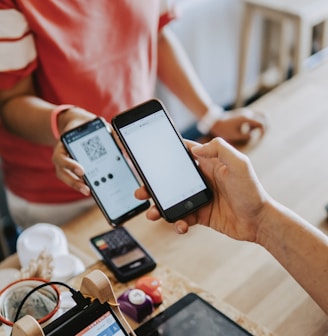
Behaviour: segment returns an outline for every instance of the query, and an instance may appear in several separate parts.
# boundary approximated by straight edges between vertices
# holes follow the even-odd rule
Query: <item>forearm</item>
[[[30,141],[46,145],[52,145],[55,141],[51,131],[50,118],[51,111],[55,108],[55,105],[49,103],[37,97],[29,95],[23,95],[8,100],[1,110],[1,120],[8,131],[14,134]]]
[[[8,131],[18,136],[30,141],[45,145],[54,145],[57,141],[53,134],[51,126],[51,116],[52,112],[57,105],[48,102],[36,96],[32,78],[32,74],[20,81],[17,85],[10,89],[0,91],[0,120]],[[78,125],[95,117],[95,115],[80,108],[75,107],[63,113],[59,114],[58,118],[56,118],[58,129],[60,133],[64,130]]]
[[[30,141],[44,145],[54,145],[57,141],[53,134],[51,126],[51,116],[52,112],[57,105],[52,104],[38,97],[31,95],[19,95],[7,100],[6,103],[1,106],[0,112],[1,120],[8,131],[18,136]],[[57,126],[60,133],[64,130],[77,126],[89,120],[93,119],[95,115],[78,107],[74,107],[63,113],[59,114],[57,118]]]
[[[169,90],[180,99],[183,104],[185,105],[199,118],[204,115],[207,110],[212,103],[211,99],[205,90],[193,68],[193,67],[179,42],[171,31],[167,28],[159,35],[158,50],[158,77]]]
[[[275,202],[269,204],[269,210],[264,220],[261,225],[258,236],[258,243],[268,250],[295,279],[309,294],[328,315],[328,298],[326,294],[328,291],[328,238],[322,233],[290,210]]]

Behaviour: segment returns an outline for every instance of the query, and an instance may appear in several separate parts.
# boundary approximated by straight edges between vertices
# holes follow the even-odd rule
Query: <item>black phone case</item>
[[[167,112],[163,104],[158,99],[152,99],[141,104],[116,116],[112,120],[113,127],[130,157],[135,167],[147,188],[163,218],[169,222],[174,222],[182,218],[195,211],[202,206],[208,203],[212,199],[213,195],[211,190],[204,176],[197,166],[197,165],[186,147],[180,134],[176,128],[171,118]],[[173,206],[180,209],[176,211],[183,214],[175,215],[176,210],[172,210],[173,208],[166,210],[162,209],[161,205],[147,180],[147,178],[143,173],[138,163],[135,159],[133,154],[130,150],[128,145],[120,132],[120,128],[128,125],[137,119],[141,119],[151,113],[159,111],[159,110],[163,110],[176,134],[185,148],[188,155],[193,163],[195,168],[206,185],[206,190],[194,196],[194,200],[197,205],[196,207],[192,201],[185,200]]]
[[[143,202],[141,205],[131,210],[125,214],[115,219],[111,218],[108,214],[97,194],[94,189],[92,184],[88,180],[85,176],[84,179],[85,182],[91,190],[91,194],[98,206],[101,210],[107,221],[111,226],[116,227],[122,224],[128,220],[148,209],[151,203],[148,201]],[[71,157],[76,160],[74,153],[71,150],[69,146],[66,142],[66,137],[74,132],[85,129],[90,124],[96,121],[100,121],[104,125],[103,121],[99,118],[90,121],[64,133],[61,137],[61,140]],[[117,148],[122,155],[124,161],[126,161],[120,147],[116,144]],[[116,143],[115,139],[111,133],[109,133],[113,140],[115,144]],[[130,169],[132,174],[133,174],[132,170]],[[125,163],[129,166],[127,162]]]
[[[157,266],[155,261],[141,244],[122,226],[112,230],[96,236],[91,238],[90,241],[92,245],[97,252],[102,258],[104,262],[109,269],[115,276],[117,280],[123,283],[132,280],[141,276],[151,271]],[[130,243],[133,243],[135,247],[137,247],[145,254],[145,258],[141,260],[141,264],[138,266],[130,265],[133,267],[126,267],[124,271],[116,267],[112,260],[112,257],[104,249],[100,249],[97,245],[96,241],[100,239],[110,238],[115,236],[114,235],[119,232],[123,232],[130,241]],[[136,259],[133,263],[137,263]]]

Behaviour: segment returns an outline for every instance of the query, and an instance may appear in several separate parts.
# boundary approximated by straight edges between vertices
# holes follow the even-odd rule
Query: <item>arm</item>
[[[262,246],[270,252],[303,287],[326,313],[328,313],[328,298],[326,294],[328,290],[328,238],[322,233],[297,215],[274,200],[269,196],[260,183],[248,158],[221,139],[215,139],[205,145],[191,144],[191,150],[199,162],[201,168],[211,184],[214,192],[214,198],[212,202],[186,218],[174,224],[176,229],[180,234],[188,231],[188,226],[198,223],[208,226],[235,239],[254,242]],[[159,218],[159,214],[156,208],[152,207],[147,213],[148,219],[155,220]],[[143,198],[148,197],[144,189],[139,189],[136,193],[136,197]]]
[[[194,113],[197,119],[201,119],[211,107],[213,103],[203,86],[179,41],[167,26],[159,32],[158,49],[158,77],[168,88],[171,92],[179,98],[184,105]],[[220,116],[210,129],[211,134],[222,137],[228,141],[233,142],[247,141],[251,138],[251,130],[258,129],[263,133],[265,128],[265,122],[264,117],[249,110],[240,109],[224,114],[224,117]],[[246,122],[249,127],[247,132],[243,132],[242,127]]]
[[[50,116],[56,105],[50,103],[36,96],[31,74],[19,82],[17,85],[10,89],[0,91],[0,117],[7,130],[18,136],[37,143],[45,145],[54,145],[58,142],[53,136],[50,124]],[[58,128],[61,134],[66,129],[82,123],[96,116],[80,108],[74,108],[58,116]]]
[[[199,118],[206,113],[207,110],[212,103],[211,99],[203,87],[181,45],[175,36],[167,26],[159,32],[158,49],[158,77],[170,90],[174,94]]]
[[[276,202],[272,202],[266,211],[266,217],[259,229],[257,242],[269,251],[294,278],[309,294],[328,315],[328,299],[326,294],[328,291],[328,239],[323,233],[288,209]]]
[[[83,168],[75,161],[69,158],[61,142],[57,141],[52,133],[51,125],[50,121],[52,112],[56,106],[40,98],[35,95],[35,90],[33,86],[32,74],[19,82],[17,85],[10,89],[0,91],[0,117],[6,129],[10,132],[25,139],[39,144],[53,146],[55,147],[53,159],[58,177],[64,182],[70,186],[86,195],[89,195],[89,190],[84,183],[82,179],[83,173]],[[79,125],[96,117],[95,115],[78,107],[74,107],[58,115],[58,128],[60,133]]]

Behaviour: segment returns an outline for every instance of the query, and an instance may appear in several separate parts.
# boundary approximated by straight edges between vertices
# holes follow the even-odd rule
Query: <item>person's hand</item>
[[[84,168],[76,161],[71,158],[65,148],[62,142],[58,141],[54,148],[54,151],[52,157],[52,162],[54,163],[57,177],[66,184],[72,188],[86,196],[90,196],[90,189],[85,183],[83,179],[84,172]],[[61,134],[85,123],[97,117],[97,116],[85,110],[78,107],[75,107],[59,116],[62,118],[59,121],[61,132]]]
[[[57,177],[66,184],[75,190],[81,193],[86,196],[90,196],[90,189],[85,183],[83,179],[84,172],[84,168],[76,161],[70,157],[61,141],[59,141],[55,147],[52,158],[53,164],[54,162]]]
[[[191,151],[199,163],[201,169],[211,185],[214,195],[213,200],[209,203],[192,214],[174,224],[177,232],[182,233],[187,232],[189,226],[196,224],[202,224],[210,227],[235,239],[252,241],[256,241],[257,228],[261,221],[262,215],[269,197],[259,182],[247,157],[236,149],[220,138],[215,138],[208,143],[203,145],[198,144],[187,141]],[[151,220],[156,220],[160,218],[159,210],[153,205],[147,212],[147,218]],[[143,199],[149,197],[147,190],[143,187],[136,191],[136,198]]]
[[[267,121],[264,115],[245,108],[240,108],[242,109],[233,110],[226,112],[224,117],[216,122],[211,129],[211,133],[214,137],[218,136],[224,139],[228,142],[232,144],[246,144],[251,138],[254,131],[259,131],[261,137],[264,133],[267,126]]]

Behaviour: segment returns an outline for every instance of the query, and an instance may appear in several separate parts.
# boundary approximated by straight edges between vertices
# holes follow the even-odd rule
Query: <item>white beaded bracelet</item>
[[[197,122],[197,128],[199,132],[205,135],[209,133],[215,122],[223,117],[224,112],[223,108],[217,105],[212,105],[207,111],[203,117]]]

